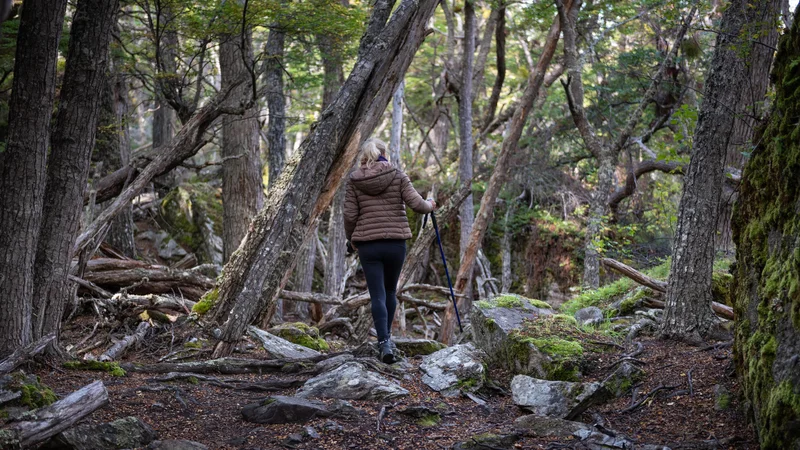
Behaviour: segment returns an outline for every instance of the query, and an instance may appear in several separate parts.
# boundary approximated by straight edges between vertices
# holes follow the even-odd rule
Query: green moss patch
[[[42,384],[41,380],[38,376],[25,374],[24,372],[20,371],[10,375],[10,379],[5,384],[4,389],[13,392],[19,392],[22,396],[12,402],[11,405],[23,406],[34,409],[49,405],[57,401],[58,399],[55,393],[47,386]]]
[[[77,370],[104,371],[114,376],[121,377],[126,375],[126,372],[121,368],[117,362],[84,361],[68,361],[63,363],[63,366],[68,369]]]
[[[300,322],[282,324],[269,330],[273,334],[282,338],[288,341],[317,351],[326,352],[330,350],[330,346],[319,334],[319,329]]]
[[[192,312],[202,316],[210,310],[217,301],[219,296],[219,292],[218,288],[214,288],[204,294],[201,298],[192,308]]]
[[[438,414],[429,414],[422,417],[416,421],[417,425],[424,427],[430,427],[438,425],[441,421],[441,416]]]
[[[544,309],[552,309],[552,307],[547,303],[543,301],[534,299],[529,299],[513,295],[502,295],[489,300],[482,300],[474,304],[480,309],[503,308],[520,308],[524,306],[524,301],[527,301],[531,305],[537,308]]]

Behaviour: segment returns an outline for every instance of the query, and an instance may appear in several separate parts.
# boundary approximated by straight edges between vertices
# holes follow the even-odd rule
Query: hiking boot
[[[391,364],[395,362],[395,357],[393,349],[391,340],[388,339],[383,341],[378,342],[378,347],[380,354],[379,358],[383,362],[387,364]]]

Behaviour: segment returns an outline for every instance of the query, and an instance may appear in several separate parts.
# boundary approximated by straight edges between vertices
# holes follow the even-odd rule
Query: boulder
[[[58,449],[67,450],[111,450],[142,447],[147,445],[157,438],[156,432],[148,425],[136,417],[129,416],[112,422],[95,425],[87,424],[75,426],[56,435],[44,444],[40,449],[54,450]]]
[[[441,412],[433,408],[423,405],[413,405],[397,410],[397,413],[408,416],[415,419],[417,425],[425,427],[436,426],[441,420]]]
[[[432,389],[446,396],[457,396],[461,391],[473,392],[481,388],[485,382],[486,370],[483,360],[486,356],[484,352],[474,347],[471,343],[458,345],[440,350],[423,358],[423,361],[419,368],[422,373],[422,381]]]
[[[505,450],[511,450],[515,449],[515,444],[520,438],[520,436],[516,434],[503,435],[490,433],[486,433],[480,435],[474,436],[464,441],[458,443],[453,446],[453,450],[482,450],[486,449]]]
[[[249,422],[263,424],[278,424],[300,422],[305,422],[317,417],[327,417],[331,415],[324,403],[301,398],[282,396],[273,396],[256,403],[245,405],[242,410],[243,419]]]
[[[284,339],[252,326],[248,326],[248,334],[259,341],[263,347],[272,357],[281,359],[284,358],[307,358],[321,355],[319,352],[303,346],[295,344]]]
[[[184,440],[159,440],[151,443],[145,448],[148,450],[208,450],[207,446],[194,441]]]
[[[314,367],[314,373],[321,373],[329,371],[334,369],[338,367],[347,362],[354,360],[355,358],[354,356],[348,353],[344,353],[323,360],[316,363]]]
[[[577,432],[581,430],[589,430],[592,428],[583,423],[566,420],[560,418],[544,416],[532,414],[519,417],[514,421],[514,430],[526,436],[539,437],[557,437],[564,438],[572,436]]]
[[[183,183],[171,191],[165,196],[161,203],[159,220],[164,229],[169,230],[181,246],[196,254],[201,263],[208,263],[221,266],[223,262],[222,221],[222,206],[220,189],[212,186],[208,183]]]
[[[577,311],[574,316],[579,325],[592,325],[597,324],[603,322],[604,318],[603,311],[599,308],[595,306],[590,306]]]
[[[546,303],[515,296],[506,295],[489,301],[480,301],[475,303],[471,312],[471,321],[475,345],[489,355],[487,363],[499,365],[514,373],[534,375],[541,378],[546,378],[551,359],[542,353],[533,343],[519,335],[518,331],[526,320],[534,320],[541,316],[554,314]]]
[[[516,375],[511,382],[511,390],[514,403],[536,415],[553,417],[571,420],[593,405],[599,404],[611,398],[611,394],[599,383],[584,383],[542,380],[523,375]]]
[[[620,364],[615,371],[606,378],[602,383],[603,387],[609,392],[616,397],[620,397],[627,394],[633,386],[644,378],[645,374],[643,370],[633,364],[626,361]]]
[[[720,384],[716,384],[713,389],[714,397],[714,409],[718,411],[723,411],[729,409],[731,402],[731,394],[726,387]]]
[[[588,450],[628,450],[632,449],[639,450],[672,450],[668,447],[662,445],[642,444],[634,441],[620,434],[606,434],[588,429],[582,429],[577,431],[572,435],[580,440],[580,447],[575,447]]]
[[[307,325],[301,322],[287,323],[278,325],[267,330],[272,334],[293,343],[316,351],[325,352],[331,350],[328,344],[319,334],[319,330],[315,327]]]
[[[440,342],[434,340],[422,339],[398,338],[393,340],[397,349],[401,351],[406,357],[411,357],[419,355],[425,356],[446,348],[446,345]]]
[[[309,379],[297,393],[297,397],[310,398],[333,398],[351,400],[384,400],[407,396],[409,392],[396,383],[388,380],[382,376],[369,370],[361,363],[354,361],[345,363],[330,371]]]

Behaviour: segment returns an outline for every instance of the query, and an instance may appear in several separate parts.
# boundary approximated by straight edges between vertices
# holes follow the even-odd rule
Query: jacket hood
[[[350,179],[354,186],[361,191],[369,195],[378,195],[387,189],[396,175],[396,169],[387,161],[378,161],[369,166],[363,165],[351,173]]]

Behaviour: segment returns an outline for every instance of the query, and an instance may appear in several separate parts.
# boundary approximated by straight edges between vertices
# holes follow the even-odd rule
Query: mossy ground
[[[23,406],[34,409],[49,405],[58,400],[57,396],[48,386],[41,384],[40,377],[33,375],[28,375],[20,371],[12,374],[10,382],[6,385],[5,390],[16,391],[21,392],[21,397],[14,401],[12,404]]]
[[[524,305],[523,297],[521,297],[514,295],[502,295],[489,300],[483,300],[476,302],[476,306],[482,309],[488,309],[497,307],[502,308],[518,308]],[[547,302],[535,299],[525,299],[534,307],[542,309],[553,309]]]
[[[103,371],[108,373],[114,376],[121,377],[126,375],[126,372],[121,368],[117,362],[84,361],[68,361],[63,363],[64,367],[69,369],[78,370]]]

